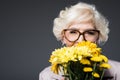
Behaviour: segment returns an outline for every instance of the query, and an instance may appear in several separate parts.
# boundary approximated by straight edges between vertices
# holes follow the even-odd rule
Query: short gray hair
[[[100,34],[98,42],[99,44],[101,43],[105,43],[108,39],[109,27],[108,29],[109,21],[101,14],[99,14],[101,13],[97,11],[94,5],[89,4],[81,2],[80,2],[75,5],[68,8],[65,8],[65,10],[61,10],[58,17],[54,19],[53,30],[53,32],[55,36],[58,40],[62,40],[62,32],[65,28],[66,30],[70,24],[75,21],[79,22],[84,21],[92,20],[92,21],[94,24],[96,29],[100,31]]]

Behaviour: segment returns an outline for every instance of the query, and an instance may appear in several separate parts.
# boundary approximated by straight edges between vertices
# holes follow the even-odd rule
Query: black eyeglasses
[[[74,42],[78,40],[80,36],[80,34],[81,36],[82,34],[85,41],[90,41],[95,40],[96,41],[99,37],[99,35],[100,31],[98,30],[92,29],[94,30],[87,30],[81,33],[79,30],[73,29],[64,29],[64,35],[67,40],[71,42]]]

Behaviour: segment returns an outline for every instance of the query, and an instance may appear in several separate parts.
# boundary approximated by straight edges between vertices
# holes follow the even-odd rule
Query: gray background
[[[69,6],[75,4],[80,1],[80,0],[38,0],[39,1],[31,0],[27,0],[29,1],[23,0],[7,0],[9,1],[3,0],[5,1],[0,1],[0,80],[38,80],[38,76],[40,71],[41,71],[51,63],[48,62],[51,52],[56,48],[57,48],[61,47],[61,43],[57,41],[53,35],[52,30],[53,20],[58,14],[61,9],[64,9],[64,7]],[[120,5],[118,1],[119,0],[81,0],[82,1],[89,3],[95,4],[98,10],[108,18],[110,22],[110,27],[111,31],[109,35],[109,39],[107,43],[101,48],[103,48],[103,52],[108,58],[120,61],[120,55],[119,51],[120,45],[120,36],[119,38],[120,32]]]

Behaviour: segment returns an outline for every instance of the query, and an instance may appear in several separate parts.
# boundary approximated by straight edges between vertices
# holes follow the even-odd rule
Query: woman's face
[[[69,29],[65,29],[63,32],[63,43],[67,46],[71,46],[75,45],[79,42],[84,41],[97,42],[99,35],[99,31],[95,29],[94,25],[92,23],[88,22],[84,22],[82,23],[74,23],[67,28]]]

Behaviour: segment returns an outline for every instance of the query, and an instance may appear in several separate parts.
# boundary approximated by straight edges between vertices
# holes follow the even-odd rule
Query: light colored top
[[[109,65],[110,63],[111,67],[110,69],[105,71],[105,77],[114,77],[111,79],[104,79],[107,80],[120,80],[120,62],[115,61],[111,60],[109,60]],[[46,68],[41,72],[40,72],[39,76],[39,80],[61,80],[62,78],[61,73],[60,75],[54,74],[51,70],[51,66],[50,66]]]

